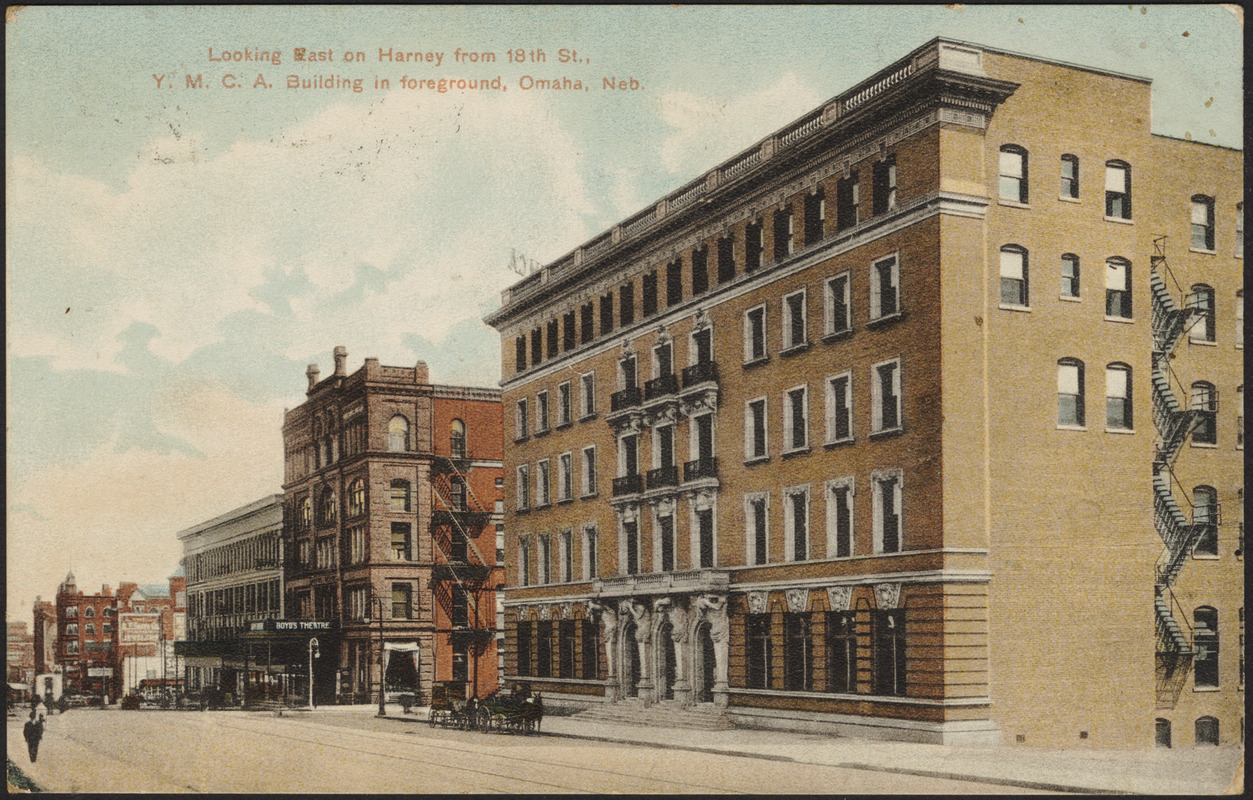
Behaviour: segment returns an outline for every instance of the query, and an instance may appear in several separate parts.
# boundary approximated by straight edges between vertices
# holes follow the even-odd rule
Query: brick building
[[[175,642],[184,638],[186,626],[186,578],[181,569],[164,584],[140,584],[128,582],[120,583],[117,593],[117,654],[118,670],[125,692],[137,692],[147,686],[151,695],[157,687],[176,688],[181,685],[180,668],[176,660]]]
[[[56,598],[57,639],[55,650],[55,660],[62,674],[64,692],[100,697],[104,703],[111,703],[120,696],[124,689],[116,658],[118,641],[117,616],[117,597],[108,585],[103,586],[99,595],[85,595],[76,585],[72,571],[59,587]]]
[[[309,366],[307,401],[286,414],[283,430],[286,465],[284,484],[284,532],[287,617],[337,623],[338,632],[319,637],[323,656],[315,666],[315,694],[320,702],[345,701],[368,702],[377,695],[381,672],[389,692],[415,692],[427,698],[432,680],[466,680],[480,697],[497,687],[495,590],[504,576],[496,561],[496,534],[500,522],[501,472],[501,411],[499,390],[445,386],[430,383],[425,362],[412,367],[384,367],[371,357],[353,374],[346,373],[346,350],[336,347],[334,373],[323,381],[316,365]]]
[[[1151,133],[1151,84],[1146,80],[937,38],[506,290],[488,322],[501,332],[506,433],[506,678],[525,677],[551,701],[695,706],[744,724],[922,741],[1132,746],[1230,742],[1243,740],[1242,152]]]
[[[55,603],[48,601],[44,601],[37,595],[33,608],[33,622],[32,635],[37,687],[38,692],[42,697],[51,692],[54,698],[61,696],[61,675],[56,661],[57,617]]]
[[[6,679],[8,683],[22,685],[29,691],[35,684],[35,657],[33,636],[27,623],[23,621],[6,621]]]

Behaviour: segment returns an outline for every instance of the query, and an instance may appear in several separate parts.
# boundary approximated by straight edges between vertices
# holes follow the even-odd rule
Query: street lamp
[[[378,659],[380,676],[379,677],[378,717],[386,717],[385,703],[384,646],[383,621],[383,599],[372,593],[370,597],[370,608],[372,612],[376,604],[378,608],[379,640],[379,646]],[[368,616],[362,621],[368,626],[371,622]]]
[[[314,659],[320,657],[319,644],[316,637],[311,637],[308,643],[309,685],[309,705],[311,710],[314,706],[314,681],[313,663]]]

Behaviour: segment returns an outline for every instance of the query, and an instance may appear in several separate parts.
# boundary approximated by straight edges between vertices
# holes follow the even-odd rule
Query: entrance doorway
[[[638,697],[639,690],[640,668],[639,648],[636,639],[636,627],[635,623],[628,623],[623,632],[622,639],[625,652],[623,662],[624,671],[623,682],[627,697]]]
[[[716,658],[714,644],[711,637],[709,623],[703,622],[696,627],[696,640],[699,657],[699,673],[697,677],[696,694],[695,701],[701,703],[713,703],[713,691],[716,675]]]
[[[677,669],[674,644],[672,635],[673,627],[671,623],[665,622],[658,628],[656,643],[661,652],[661,667],[662,699],[669,700],[674,700],[674,687],[677,675]]]

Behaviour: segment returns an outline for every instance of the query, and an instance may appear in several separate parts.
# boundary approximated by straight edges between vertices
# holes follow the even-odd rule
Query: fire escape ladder
[[[1170,269],[1165,253],[1165,235],[1154,238],[1154,255],[1150,258],[1151,269],[1150,282],[1152,305],[1152,329],[1155,353],[1166,357],[1173,350],[1183,336],[1202,314],[1201,310],[1187,300],[1183,290]],[[1173,284],[1175,295],[1170,292]],[[1181,300],[1176,302],[1176,294]]]
[[[467,475],[460,470],[455,460],[436,455],[440,468],[431,479],[435,518],[432,522],[432,544],[439,557],[436,564],[448,573],[464,594],[468,604],[469,628],[477,630],[494,630],[495,609],[480,609],[481,595],[487,587],[485,578],[490,572],[490,565],[469,533],[466,523],[468,518],[483,518],[488,513],[474,495]],[[435,597],[451,620],[453,616],[453,593],[448,581],[436,579]],[[454,480],[464,490],[464,494],[454,491]],[[459,549],[466,554],[462,559]]]
[[[1154,419],[1157,436],[1155,456],[1156,467],[1168,469],[1172,465],[1189,433],[1199,420],[1201,412],[1197,409],[1183,407],[1178,398],[1183,392],[1182,384],[1170,365],[1167,355],[1154,353],[1151,379]]]
[[[1164,543],[1164,551],[1158,562],[1157,582],[1159,586],[1171,587],[1200,537],[1215,521],[1213,516],[1197,519],[1195,510],[1190,499],[1181,491],[1192,514],[1191,521],[1184,513],[1172,492],[1171,483],[1178,484],[1170,470],[1166,468],[1158,472],[1154,479],[1155,500],[1154,505],[1156,528]]]
[[[1169,709],[1174,708],[1184,685],[1195,653],[1190,629],[1185,634],[1171,609],[1179,610],[1178,603],[1169,587],[1158,587],[1154,602],[1155,608],[1157,642],[1156,663],[1156,705],[1158,709]],[[1186,621],[1186,615],[1180,611],[1179,618]],[[1170,598],[1169,603],[1163,593],[1168,594]]]

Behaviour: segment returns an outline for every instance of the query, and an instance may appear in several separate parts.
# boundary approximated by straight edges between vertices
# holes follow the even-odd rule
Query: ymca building
[[[1230,743],[1243,740],[1242,152],[1153,133],[1149,80],[937,38],[511,286],[487,321],[501,333],[505,437],[506,679],[525,679],[551,703],[695,709],[745,725],[930,742],[1129,747]]]

